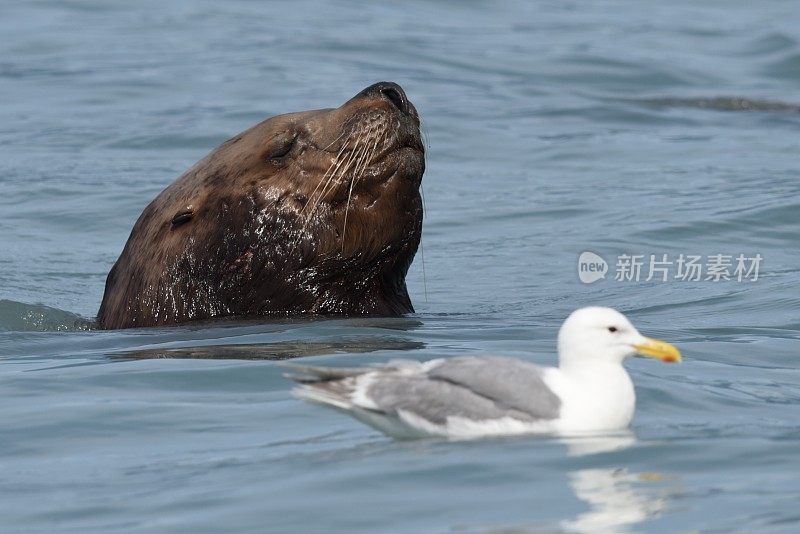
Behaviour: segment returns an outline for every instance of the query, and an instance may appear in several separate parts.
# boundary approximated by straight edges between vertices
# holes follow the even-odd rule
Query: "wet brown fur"
[[[338,108],[295,113],[273,117],[228,140],[181,176],[146,207],[136,223],[120,257],[108,275],[104,297],[98,315],[98,326],[105,329],[164,325],[223,316],[291,315],[302,314],[397,315],[413,311],[404,280],[419,243],[423,210],[418,188],[425,168],[417,111],[406,99],[401,108],[374,84]]]

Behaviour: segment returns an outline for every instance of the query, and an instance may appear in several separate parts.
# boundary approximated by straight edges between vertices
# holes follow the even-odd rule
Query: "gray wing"
[[[430,378],[456,385],[492,401],[499,407],[522,412],[534,419],[554,419],[558,417],[561,403],[559,397],[547,387],[542,378],[542,369],[534,364],[513,358],[503,357],[459,357],[445,360],[427,373]]]
[[[448,417],[455,416],[477,421],[511,417],[524,421],[558,418],[560,401],[542,380],[540,367],[516,359],[499,357],[489,358],[463,357],[445,360],[427,372],[399,372],[404,366],[408,369],[420,368],[419,362],[400,362],[377,368],[329,368],[283,364],[294,372],[286,376],[306,386],[297,392],[301,397],[346,409],[353,408],[352,395],[361,387],[358,378],[369,373],[371,378],[363,393],[377,408],[360,408],[395,416],[401,410],[415,414],[435,424],[446,424]]]
[[[413,377],[388,374],[376,376],[370,384],[366,393],[368,398],[376,405],[379,411],[386,414],[395,415],[401,410],[412,413],[436,424],[446,424],[448,416],[462,417],[477,421],[495,419],[509,416],[522,420],[533,420],[528,414],[499,406],[492,400],[472,392],[466,388],[444,381],[428,379],[423,375]]]

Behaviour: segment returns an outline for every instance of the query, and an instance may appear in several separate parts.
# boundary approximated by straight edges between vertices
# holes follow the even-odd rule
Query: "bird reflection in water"
[[[604,467],[581,469],[568,473],[569,484],[576,497],[589,505],[589,510],[578,514],[574,518],[562,521],[559,526],[566,532],[593,533],[602,532],[629,533],[638,524],[662,515],[668,508],[670,495],[675,493],[675,489],[664,486],[663,482],[675,479],[659,473],[634,472],[622,467]],[[569,450],[569,456],[583,456],[621,450],[632,446],[637,442],[632,432],[618,435],[563,439]]]

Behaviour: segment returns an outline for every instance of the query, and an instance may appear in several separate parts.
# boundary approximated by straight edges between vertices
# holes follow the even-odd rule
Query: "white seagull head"
[[[562,367],[574,364],[583,366],[593,363],[604,363],[621,364],[628,356],[637,355],[659,359],[665,362],[681,362],[680,352],[672,344],[643,336],[622,313],[610,308],[598,307],[586,307],[574,311],[566,320],[559,331],[558,340],[559,362]]]

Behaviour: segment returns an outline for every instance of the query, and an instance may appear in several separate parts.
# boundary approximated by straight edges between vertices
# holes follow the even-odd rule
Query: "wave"
[[[753,99],[741,97],[719,96],[717,97],[662,97],[639,99],[629,99],[633,102],[652,107],[681,107],[707,109],[721,111],[769,111],[800,112],[800,104],[777,101]]]
[[[42,332],[65,331],[81,331],[90,330],[95,327],[94,321],[74,313],[40,304],[29,304],[0,298],[0,331],[35,331]]]

